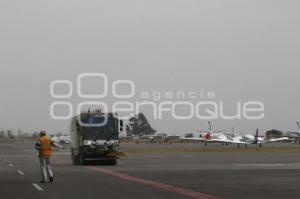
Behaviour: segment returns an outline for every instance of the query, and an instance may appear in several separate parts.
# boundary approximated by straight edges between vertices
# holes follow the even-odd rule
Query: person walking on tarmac
[[[50,166],[50,158],[52,154],[52,146],[56,147],[53,141],[47,136],[45,131],[41,131],[39,141],[37,142],[35,146],[36,150],[38,150],[39,154],[40,167],[41,171],[42,177],[41,183],[46,183],[48,176],[50,182],[53,182],[54,178],[53,173]]]

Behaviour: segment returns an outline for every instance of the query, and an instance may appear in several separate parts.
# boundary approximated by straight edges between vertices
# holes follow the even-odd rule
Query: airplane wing
[[[205,139],[201,138],[180,138],[180,140],[194,141],[205,141]]]
[[[201,133],[207,133],[207,131],[198,130],[194,130]]]
[[[232,142],[228,140],[216,139],[211,139],[197,138],[180,138],[181,140],[192,141],[198,141],[213,142],[227,143],[231,143]]]
[[[225,130],[222,130],[218,131],[213,131],[213,133],[221,133],[225,132]]]
[[[287,132],[287,134],[292,134],[298,136],[300,136],[300,133],[298,132]]]
[[[264,142],[272,142],[285,141],[290,140],[290,138],[286,137],[282,137],[280,138],[276,138],[267,140]]]
[[[225,142],[233,144],[252,144],[249,142],[242,141],[236,140],[228,140]]]

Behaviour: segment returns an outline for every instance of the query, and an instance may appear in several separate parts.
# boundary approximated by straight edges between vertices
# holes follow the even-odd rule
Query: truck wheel
[[[72,147],[71,152],[71,156],[73,164],[74,165],[79,165],[80,164],[79,157],[79,156],[74,154],[74,151]]]
[[[112,159],[111,161],[110,159],[110,164],[114,166],[117,165],[117,159]]]
[[[78,156],[74,156],[72,157],[73,165],[80,165],[79,157]]]

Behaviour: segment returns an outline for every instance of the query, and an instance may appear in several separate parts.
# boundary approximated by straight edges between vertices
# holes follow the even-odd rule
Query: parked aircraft
[[[287,137],[288,137],[293,140],[295,140],[295,144],[296,143],[300,144],[300,124],[298,121],[297,123],[297,127],[298,131],[296,132],[287,132]]]
[[[199,137],[187,138],[181,138],[181,140],[183,140],[190,141],[188,140],[195,141],[199,141],[204,143],[205,145],[205,146],[210,142],[219,142],[225,144],[229,143],[230,141],[226,135],[222,132],[225,132],[225,130],[217,131],[213,131],[212,129],[211,122],[208,122],[209,128],[209,130],[208,131],[202,130],[195,130],[200,133]]]
[[[211,128],[210,122],[209,121],[210,131],[205,133],[204,136],[200,136],[199,138],[183,138],[181,139],[187,140],[202,141],[206,145],[211,142],[216,142],[223,143],[223,145],[232,144],[237,144],[238,148],[242,145],[243,145],[248,148],[248,145],[255,144],[259,146],[260,147],[262,147],[262,144],[271,142],[275,142],[289,140],[289,138],[288,137],[284,137],[273,139],[266,139],[262,136],[259,136],[259,130],[257,129],[255,134],[254,135],[250,134],[244,135],[235,135],[233,130],[233,135],[229,138],[226,134],[219,132],[221,131],[216,132],[212,131]]]
[[[249,135],[239,135],[234,137],[230,139],[232,141],[229,143],[237,144],[238,147],[243,144],[244,144],[246,148],[247,146],[252,144],[256,144],[260,147],[262,147],[262,144],[271,142],[275,142],[289,140],[289,138],[288,137],[284,137],[272,139],[265,139],[264,137],[260,136],[259,135],[259,129],[257,129],[255,135],[247,134]]]

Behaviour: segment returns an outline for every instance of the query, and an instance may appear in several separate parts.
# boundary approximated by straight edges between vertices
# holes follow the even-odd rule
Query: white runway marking
[[[283,166],[294,167],[299,167],[300,165],[299,163],[285,163],[287,164],[278,163],[270,164],[272,163],[268,164],[238,164],[235,166],[244,167],[279,167]]]
[[[37,189],[39,191],[43,191],[43,187],[42,189],[38,184],[34,183],[32,183],[33,187]]]
[[[14,167],[14,165],[13,164],[9,164],[10,167]]]
[[[239,164],[236,166],[245,167],[275,167],[288,165],[286,164]]]
[[[5,162],[7,162],[7,160],[5,159],[2,160]]]
[[[25,174],[21,171],[19,170],[17,171],[20,175],[24,175]]]
[[[28,149],[30,150],[21,150],[24,152],[36,152],[36,150],[32,149]]]
[[[52,155],[71,155],[71,153],[69,152],[56,152],[52,153]]]

